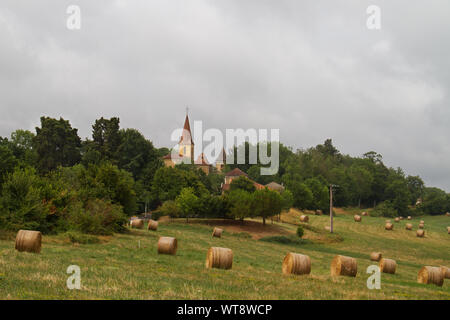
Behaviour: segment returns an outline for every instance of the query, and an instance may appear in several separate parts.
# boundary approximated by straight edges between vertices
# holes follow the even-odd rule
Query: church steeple
[[[190,158],[192,164],[193,162],[194,164],[194,143],[192,137],[192,136],[188,114],[186,109],[186,115],[182,134],[180,138],[179,145],[179,154],[184,158]]]

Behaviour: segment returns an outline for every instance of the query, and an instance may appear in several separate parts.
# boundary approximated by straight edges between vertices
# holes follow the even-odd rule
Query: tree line
[[[435,188],[427,188],[419,176],[408,176],[399,168],[388,168],[383,163],[381,154],[369,152],[360,157],[343,156],[333,145],[331,139],[313,148],[294,151],[280,143],[280,167],[278,173],[272,176],[260,176],[261,164],[226,165],[224,172],[237,167],[248,173],[250,179],[262,184],[274,181],[284,185],[286,190],[280,193],[268,190],[255,190],[252,182],[244,177],[234,180],[229,191],[222,194],[221,186],[224,180],[224,174],[212,168],[209,176],[192,165],[179,165],[174,168],[165,168],[161,158],[170,152],[168,148],[157,148],[136,129],[121,129],[119,118],[99,118],[92,124],[92,136],[83,141],[68,120],[42,117],[34,132],[19,129],[11,133],[10,137],[0,137],[0,229],[14,230],[22,228],[40,230],[47,233],[53,233],[74,230],[89,233],[106,234],[123,231],[123,226],[129,216],[152,210],[156,215],[161,214],[188,219],[192,217],[214,217],[240,219],[257,216],[265,219],[291,206],[301,209],[329,210],[329,184],[337,185],[334,197],[336,206],[375,206],[379,214],[389,216],[412,214],[439,214],[450,210],[450,197],[445,191]],[[235,148],[246,148],[248,158],[248,143]],[[414,206],[420,197],[423,204]]]

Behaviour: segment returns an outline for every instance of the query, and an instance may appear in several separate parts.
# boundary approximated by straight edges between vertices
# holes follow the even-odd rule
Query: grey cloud
[[[280,128],[281,141],[296,148],[307,148],[331,137],[342,152],[358,156],[371,149],[383,154],[387,165],[404,167],[407,173],[421,175],[427,183],[450,190],[449,103],[450,73],[450,30],[448,18],[450,3],[444,0],[422,2],[398,1],[321,1],[217,0],[173,1],[38,1],[11,0],[0,3],[0,135],[7,136],[17,128],[34,129],[41,115],[68,118],[83,137],[90,136],[91,124],[100,116],[120,116],[122,127],[136,127],[158,146],[169,146],[171,131],[182,125],[186,105],[190,105],[191,119],[203,120],[204,128]],[[382,31],[370,31],[365,27],[366,9],[369,4],[378,4],[382,11]],[[82,30],[70,31],[65,28],[66,9],[69,4],[79,4],[82,11]]]

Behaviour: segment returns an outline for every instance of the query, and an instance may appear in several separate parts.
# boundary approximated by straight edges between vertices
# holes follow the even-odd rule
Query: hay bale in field
[[[382,253],[380,252],[372,252],[370,255],[370,260],[373,261],[377,261],[377,262],[381,260],[382,258]]]
[[[422,229],[420,229],[416,231],[416,236],[419,237],[424,237],[425,233],[426,232]]]
[[[398,217],[397,217],[393,220],[398,223],[399,221],[400,223],[400,218]]]
[[[440,267],[425,266],[420,269],[420,270],[418,274],[418,283],[427,284],[434,284],[438,286],[442,286],[444,282],[444,276],[442,271]]]
[[[405,229],[408,230],[412,230],[413,226],[411,223],[407,223],[405,226]]]
[[[395,274],[396,268],[396,261],[391,259],[382,258],[379,263],[380,271],[384,273]]]
[[[450,213],[448,212],[447,211],[446,216],[450,217]]]
[[[41,249],[41,247],[42,237],[41,232],[37,231],[23,230],[19,230],[16,236],[15,245],[15,249],[21,252],[40,253]]]
[[[300,222],[307,223],[309,222],[309,217],[306,215],[302,215],[300,218]]]
[[[389,230],[389,231],[393,230],[394,226],[393,224],[389,222],[390,223],[386,223],[385,226],[385,230]]]
[[[448,234],[450,234],[450,226],[448,226],[447,229]]]
[[[324,229],[327,231],[331,231],[330,227],[328,226],[324,226]]]
[[[177,239],[172,237],[160,237],[158,243],[158,253],[161,254],[166,254],[175,255],[177,250]]]
[[[147,229],[150,230],[156,231],[158,227],[158,222],[154,220],[150,219],[148,223],[148,225]]]
[[[407,217],[408,220],[412,220],[412,217],[410,216]]]
[[[319,210],[319,209],[315,211],[315,215],[322,215],[323,214],[322,210]]]
[[[405,218],[402,216],[400,216],[399,219],[402,220]]]
[[[420,223],[418,226],[419,229],[424,229],[424,224]]]
[[[447,266],[442,266],[440,267],[443,274],[444,279],[450,279],[450,268],[446,267]]]
[[[425,223],[422,219],[420,222],[420,224],[424,224]]]
[[[368,213],[367,212],[363,212],[362,211],[361,216],[368,216]]]
[[[213,230],[212,236],[215,237],[221,238],[222,232],[223,234],[223,229],[215,227]]]
[[[295,253],[288,253],[285,257],[282,264],[282,270],[283,274],[294,274],[299,275],[310,274],[311,270],[311,260],[309,256]]]
[[[210,247],[207,253],[205,266],[208,268],[230,269],[232,268],[233,258],[233,253],[231,249],[227,248],[215,247]]]
[[[339,255],[338,255],[332,260],[331,267],[331,275],[334,276],[347,276],[356,277],[357,271],[357,262],[355,258]]]
[[[354,215],[354,221],[357,222],[361,222],[362,219],[361,216],[357,215]]]
[[[132,219],[130,222],[131,229],[132,228],[142,229],[144,226],[144,220],[140,219]]]

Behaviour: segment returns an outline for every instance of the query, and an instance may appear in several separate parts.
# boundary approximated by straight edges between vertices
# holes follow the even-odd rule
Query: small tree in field
[[[229,214],[235,219],[245,220],[244,218],[252,216],[254,211],[253,209],[254,203],[254,199],[253,194],[241,189],[237,189],[229,192],[227,196],[227,199],[230,204]]]
[[[178,196],[177,196],[175,201],[177,205],[180,209],[182,214],[182,216],[186,218],[186,222],[188,222],[189,217],[193,217],[196,213],[199,207],[199,199],[195,194],[193,189],[191,188],[183,188]]]
[[[266,218],[276,215],[280,214],[283,207],[283,200],[281,196],[277,191],[273,191],[266,188],[264,189],[255,191],[254,195],[254,214],[263,218],[263,225],[265,225]]]

